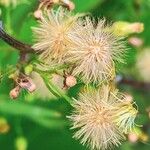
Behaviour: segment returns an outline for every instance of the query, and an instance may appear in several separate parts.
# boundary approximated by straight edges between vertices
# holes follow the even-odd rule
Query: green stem
[[[61,97],[65,99],[71,106],[72,102],[71,98],[66,95],[63,91],[52,83],[46,76],[47,75],[44,75],[40,74],[44,81],[48,89],[57,97]]]
[[[58,65],[60,66],[53,67],[48,70],[41,70],[35,67],[34,70],[41,74],[46,73],[51,74],[57,72],[58,70],[62,70],[67,68],[70,66],[66,64],[62,64],[64,65]]]

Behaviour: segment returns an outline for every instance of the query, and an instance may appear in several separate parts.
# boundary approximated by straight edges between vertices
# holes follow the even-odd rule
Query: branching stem
[[[4,31],[3,26],[2,28],[2,23],[0,20],[0,38],[5,42],[14,48],[18,50],[22,53],[34,53],[35,52],[33,48],[29,45],[21,42],[12,37]]]

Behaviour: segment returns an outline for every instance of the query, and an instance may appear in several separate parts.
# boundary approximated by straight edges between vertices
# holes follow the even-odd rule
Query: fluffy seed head
[[[109,26],[105,26],[105,20],[99,20],[97,24],[92,20],[88,17],[86,17],[84,21],[82,20],[79,21],[80,26],[73,32],[75,33],[70,35],[70,39],[74,42],[74,44],[68,52],[68,58],[67,58],[69,62],[73,62],[77,65],[76,66],[73,73],[75,75],[81,75],[82,78],[86,83],[106,80],[107,81],[113,78],[114,68],[114,61],[122,62],[122,54],[123,56],[125,46],[121,38],[114,36],[114,34],[109,30]]]
[[[62,62],[66,54],[72,43],[73,42],[69,39],[69,35],[73,29],[76,23],[76,21],[78,17],[78,15],[74,16],[71,15],[71,13],[61,7],[59,7],[57,11],[53,10],[48,11],[41,19],[41,21],[39,21],[39,27],[35,27],[33,30],[35,35],[36,41],[36,42],[33,47],[36,50],[41,53],[41,58],[47,63],[48,63],[54,60],[57,64],[58,63]]]
[[[129,108],[123,106],[123,99],[117,91],[111,92],[109,87],[104,85],[99,91],[92,91],[85,93],[80,94],[79,99],[80,100],[74,100],[74,111],[71,116],[69,116],[70,120],[74,123],[72,129],[76,129],[76,133],[74,134],[74,138],[79,139],[80,139],[82,144],[87,144],[90,148],[94,150],[101,149],[101,150],[110,149],[114,146],[117,146],[121,144],[121,142],[124,138],[124,131],[122,127],[123,119],[125,119],[124,126],[124,127],[129,126],[130,126],[130,121],[126,121],[130,118]]]

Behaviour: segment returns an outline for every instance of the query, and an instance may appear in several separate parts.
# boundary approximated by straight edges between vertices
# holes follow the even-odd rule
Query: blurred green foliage
[[[64,117],[70,113],[70,107],[60,99],[61,100],[55,100],[57,99],[43,101],[40,99],[35,99],[33,95],[28,96],[24,91],[18,101],[11,101],[9,97],[9,92],[13,85],[11,81],[5,76],[0,85],[0,117],[4,117],[7,118],[10,128],[9,132],[5,134],[0,134],[0,150],[15,150],[15,142],[17,138],[22,136],[25,137],[28,143],[28,150],[85,150],[86,148],[80,145],[79,142],[72,139],[72,131],[69,130],[69,123]],[[76,7],[75,12],[83,12],[87,13],[89,12],[95,16],[101,18],[105,17],[109,22],[119,21],[140,22],[144,22],[145,29],[143,33],[138,35],[140,37],[144,40],[144,47],[150,46],[150,0],[74,0]],[[32,28],[30,27],[36,26],[36,21],[33,16],[33,12],[37,9],[38,5],[38,0],[28,0],[28,3],[20,4],[14,8],[11,7],[7,8],[1,5],[0,4],[1,14],[0,18],[3,22],[6,31],[18,39],[32,45],[33,41]],[[144,128],[146,133],[150,135],[150,119],[148,118],[148,114],[146,114],[146,108],[150,106],[150,93],[141,89],[140,90],[134,89],[128,86],[120,86],[119,88],[133,95],[137,103],[139,110],[139,114],[137,120],[138,124],[144,124]],[[11,65],[15,65],[18,59],[18,52],[16,51],[0,40],[0,66],[1,70],[6,69],[6,66]],[[119,71],[119,73],[125,74],[129,74],[133,75],[134,72],[134,65],[136,60],[136,56],[139,50],[132,47],[129,48],[126,60],[127,63],[123,65]],[[139,142],[135,144],[132,144],[126,141],[122,146],[117,149],[122,150],[150,150],[150,144],[146,143]],[[74,93],[78,91],[78,87],[74,87],[76,88],[71,89],[69,93],[71,95],[75,95]],[[139,77],[134,73],[135,78]]]

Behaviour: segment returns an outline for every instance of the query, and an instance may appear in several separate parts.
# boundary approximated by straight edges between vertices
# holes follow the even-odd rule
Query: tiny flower
[[[143,40],[137,37],[130,37],[128,40],[129,44],[130,44],[135,47],[141,47],[143,44]]]
[[[42,10],[39,9],[34,12],[34,16],[35,18],[40,20],[42,17]]]
[[[128,140],[132,143],[136,143],[137,142],[139,138],[137,134],[133,132],[131,133],[129,133],[128,136]]]
[[[68,75],[65,80],[65,82],[66,86],[71,87],[75,86],[77,83],[76,78],[74,76],[70,75]]]
[[[134,33],[139,33],[143,32],[144,28],[144,27],[143,23],[137,22],[131,23],[123,21],[117,21],[119,22],[115,22],[112,27],[112,29],[116,35],[121,36],[127,36]]]
[[[9,94],[10,96],[10,98],[15,99],[18,97],[21,89],[20,86],[16,86],[15,88],[11,90]]]
[[[123,119],[125,119],[124,126],[124,128],[128,128],[131,126],[130,119],[132,115],[132,113],[128,113],[130,109],[134,109],[131,112],[135,109],[123,105],[124,103],[123,101],[124,99],[117,90],[112,92],[109,86],[104,85],[101,89],[97,91],[93,91],[91,90],[86,92],[79,95],[79,100],[74,100],[73,107],[74,107],[74,111],[71,116],[67,117],[73,122],[73,127],[70,129],[75,129],[76,133],[74,134],[74,138],[79,139],[80,139],[82,144],[85,145],[85,143],[89,147],[94,150],[97,149],[105,150],[106,149],[110,149],[114,146],[119,146],[124,138],[124,134],[126,130],[122,128],[121,124],[123,121]]]
[[[78,17],[78,15],[74,16],[71,15],[71,13],[61,7],[56,10],[58,11],[52,10],[48,11],[41,19],[41,21],[39,21],[39,27],[35,27],[33,30],[35,35],[36,41],[36,42],[33,47],[36,51],[41,53],[40,57],[42,58],[40,59],[46,63],[49,63],[53,61],[53,59],[56,63],[60,63],[64,61],[63,60],[72,43],[72,42],[69,37],[76,24],[76,21]]]
[[[114,73],[115,69],[114,66],[114,62],[123,62],[122,58],[123,54],[125,51],[125,47],[123,41],[119,38],[113,35],[109,29],[109,27],[104,25],[106,24],[104,20],[99,21],[97,25],[88,17],[86,17],[85,20],[80,20],[79,23],[79,27],[70,35],[70,39],[74,42],[74,44],[70,49],[68,52],[68,56],[67,58],[68,62],[72,63],[74,62],[76,67],[74,68],[73,75],[80,75],[84,82],[87,83],[92,82],[96,83],[97,82],[108,81],[114,78]]]
[[[36,86],[32,80],[31,78],[27,77],[19,80],[21,81],[17,83],[19,84],[18,85],[22,88],[26,89],[27,90],[31,93],[35,91],[36,90]]]

